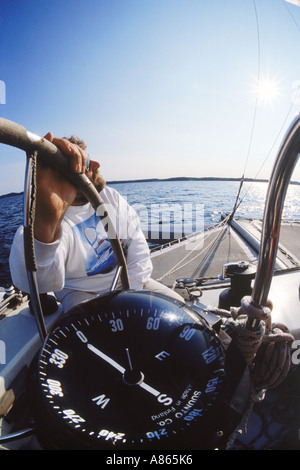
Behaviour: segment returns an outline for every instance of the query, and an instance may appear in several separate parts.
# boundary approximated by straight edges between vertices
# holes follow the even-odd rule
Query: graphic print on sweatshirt
[[[107,273],[113,270],[116,266],[116,262],[112,247],[101,222],[95,212],[91,217],[79,223],[73,227],[73,230],[78,233],[87,253],[85,267],[87,275],[88,276]]]

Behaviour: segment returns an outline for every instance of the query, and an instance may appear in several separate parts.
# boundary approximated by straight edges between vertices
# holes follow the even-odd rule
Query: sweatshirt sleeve
[[[47,244],[35,240],[35,245],[34,245],[37,263],[37,276],[39,292],[44,293],[51,291],[58,291],[62,289],[64,285],[65,272],[64,261],[64,257],[60,238],[57,241]],[[10,253],[9,262],[13,284],[23,292],[30,293],[27,277],[27,272],[25,263],[23,235],[23,227],[19,227],[14,237]]]

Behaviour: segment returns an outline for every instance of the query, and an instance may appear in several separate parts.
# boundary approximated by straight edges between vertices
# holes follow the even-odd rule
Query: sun
[[[259,100],[261,101],[270,102],[275,100],[279,94],[279,92],[278,83],[274,80],[266,78],[259,81],[257,85],[257,95]]]

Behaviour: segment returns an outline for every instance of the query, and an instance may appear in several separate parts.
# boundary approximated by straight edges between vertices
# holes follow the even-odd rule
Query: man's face
[[[90,160],[90,167],[88,171],[85,172],[87,176],[94,185],[98,192],[102,191],[104,188],[106,184],[105,180],[104,180],[99,171],[100,165],[97,161]],[[75,206],[83,205],[87,203],[88,201],[84,195],[79,191],[72,205]]]

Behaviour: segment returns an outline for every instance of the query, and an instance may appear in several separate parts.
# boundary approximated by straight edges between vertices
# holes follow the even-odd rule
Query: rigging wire
[[[238,203],[242,187],[244,182],[245,174],[248,162],[253,140],[254,132],[256,121],[258,102],[259,91],[257,86],[253,118],[248,149],[245,162],[243,173],[241,179],[240,184],[233,209],[231,213],[231,218],[233,217],[239,204]],[[257,44],[257,85],[260,81],[261,65],[261,56],[260,37],[260,33],[258,17],[257,11],[256,4],[255,0],[252,0],[253,2],[255,16],[256,22]]]
[[[254,179],[257,179],[258,176],[270,155],[280,135],[295,104],[299,94],[300,88],[300,84],[297,89],[290,107],[282,124],[276,136],[272,145],[263,162],[255,175]],[[242,185],[244,181],[244,176],[245,170],[244,170],[235,204],[234,209],[232,212],[231,217],[232,218],[234,214],[245,198],[251,189],[255,181],[252,182],[247,190],[243,196],[240,200],[238,200],[240,195]],[[299,32],[300,32],[300,28],[295,18],[290,9],[286,3],[286,0],[281,0],[281,1],[291,17],[293,21]],[[255,5],[255,0],[253,0],[253,1]],[[258,26],[258,19],[257,24]]]
[[[296,26],[299,32],[300,32],[300,28],[294,16],[290,10],[290,9],[286,3],[286,0],[281,0],[284,6],[287,10],[292,19]]]
[[[234,214],[250,190],[254,182],[252,182],[242,198],[240,198],[241,189],[244,183],[246,170],[251,150],[254,133],[256,122],[259,95],[259,91],[257,87],[255,104],[251,130],[249,144],[242,176],[240,183],[233,210],[221,223],[211,228],[215,228],[219,227],[225,229],[227,223],[233,218]],[[199,250],[199,245],[197,245],[185,256],[162,276],[158,280],[162,280],[185,266],[189,264],[201,255],[205,251],[215,243],[215,238],[202,250],[195,255],[192,259],[187,259],[197,250]],[[299,94],[300,86],[299,86],[294,96],[294,98],[283,122],[270,149],[256,174],[254,179],[256,179],[270,155],[285,125]],[[261,53],[260,32],[259,23],[256,5],[256,1],[253,0],[253,3],[256,21],[257,41],[257,82],[259,85],[261,70]],[[282,0],[292,17],[299,31],[300,29],[294,18],[284,2],[284,0]],[[206,238],[206,240],[209,236],[209,233]]]
[[[300,85],[296,92],[292,103],[287,113],[282,125],[279,130],[271,147],[264,160],[256,174],[254,178],[256,180],[258,176],[270,155],[275,145],[275,144],[279,137],[285,125],[294,105],[299,94],[300,89]],[[255,181],[252,181],[248,188],[241,199],[240,199],[238,203],[236,200],[235,212],[244,200],[247,195],[250,191]],[[233,215],[234,214],[231,214],[231,219]]]
[[[230,216],[230,220],[233,218],[234,214],[245,198],[255,182],[253,181],[241,199],[240,196],[241,190],[244,182],[246,166],[248,161],[253,135],[257,108],[258,98],[258,91],[257,91],[255,107],[254,115],[251,133],[250,142],[245,165],[243,173],[237,195],[233,210]],[[300,86],[298,87],[291,105],[287,113],[282,125],[279,130],[271,147],[259,169],[256,174],[254,178],[255,179],[257,178],[262,169],[270,155],[285,125],[299,94]],[[254,7],[256,19],[257,28],[258,48],[258,82],[259,84],[260,68],[260,38],[258,17],[257,12],[255,0],[253,0]],[[294,16],[288,7],[285,0],[281,0],[284,6],[287,10],[300,33],[300,28]]]
[[[253,0],[256,21],[257,39],[257,63],[258,61],[257,68],[257,83],[259,84],[260,80],[261,68],[261,55],[260,38],[260,34],[258,16],[257,11],[256,4],[255,0]],[[257,87],[254,112],[252,125],[249,144],[243,173],[243,177],[244,177],[246,170],[252,145],[253,138],[256,121],[257,110],[258,104],[258,99],[259,93]]]

